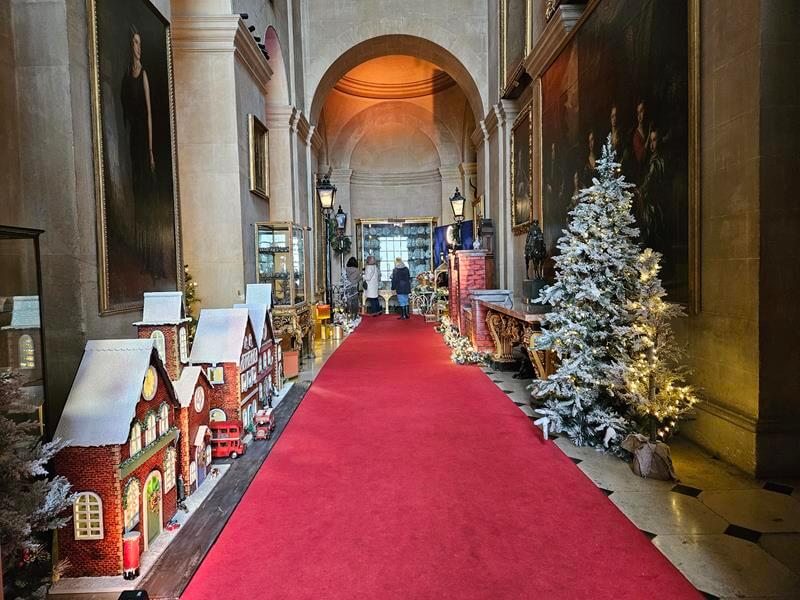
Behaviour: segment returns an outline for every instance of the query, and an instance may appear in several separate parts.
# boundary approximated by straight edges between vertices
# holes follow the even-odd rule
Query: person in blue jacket
[[[391,289],[395,291],[397,296],[401,315],[399,318],[404,320],[409,318],[409,295],[411,290],[410,273],[408,268],[400,257],[395,258],[395,266],[392,273],[391,284]]]

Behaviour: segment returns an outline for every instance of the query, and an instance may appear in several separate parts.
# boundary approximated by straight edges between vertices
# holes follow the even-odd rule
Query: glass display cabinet
[[[375,256],[381,275],[381,290],[388,290],[391,286],[391,276],[396,256],[402,258],[409,268],[413,287],[417,285],[416,276],[433,268],[433,235],[437,220],[435,217],[395,219],[363,219],[356,222],[357,255],[363,268],[368,256]]]
[[[27,402],[35,411],[43,434],[45,393],[44,340],[41,317],[41,282],[38,238],[42,231],[0,226],[0,371],[12,370],[18,374],[20,391]]]
[[[310,351],[312,341],[310,337],[312,330],[309,305],[306,300],[305,243],[303,227],[291,222],[260,222],[255,224],[257,275],[257,283],[272,283],[272,305],[274,326],[279,336],[283,338],[286,349]]]

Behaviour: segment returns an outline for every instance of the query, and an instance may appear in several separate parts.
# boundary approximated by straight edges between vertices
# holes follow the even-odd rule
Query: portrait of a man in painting
[[[596,163],[609,136],[625,178],[636,186],[633,190],[633,208],[642,246],[651,247],[664,255],[662,277],[672,301],[688,302],[689,260],[689,192],[688,159],[689,155],[688,6],[685,0],[669,3],[652,0],[607,0],[598,3],[542,78],[542,195],[545,238],[549,253],[556,252],[556,243],[569,219],[568,213],[574,206],[572,198],[577,191],[591,185]]]
[[[94,42],[93,55],[96,174],[98,197],[101,305],[105,313],[135,308],[140,302],[144,291],[175,290],[178,280],[176,236],[176,198],[174,183],[170,52],[168,42],[168,24],[148,0],[133,0],[121,3],[104,0],[93,0],[90,5]]]

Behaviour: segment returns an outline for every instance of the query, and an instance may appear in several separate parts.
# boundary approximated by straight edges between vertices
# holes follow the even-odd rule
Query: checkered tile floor
[[[575,447],[567,438],[552,436],[553,442],[577,465],[707,598],[800,598],[800,481],[771,481],[757,480],[712,457],[680,436],[669,442],[678,479],[678,483],[644,479],[634,475],[627,464],[614,457],[589,448]],[[527,386],[530,380],[514,379],[514,373],[483,368],[484,372],[532,422],[536,418]]]

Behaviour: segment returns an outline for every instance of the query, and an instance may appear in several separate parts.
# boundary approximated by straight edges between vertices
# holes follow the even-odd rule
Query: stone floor
[[[554,442],[615,504],[690,581],[708,598],[800,598],[800,481],[768,481],[755,479],[729,465],[710,456],[697,446],[678,436],[669,442],[679,482],[666,482],[641,478],[633,474],[628,465],[615,457],[589,448],[576,447],[564,437],[557,437]],[[484,368],[485,373],[529,418],[534,416],[526,380],[513,379],[514,373]]]

